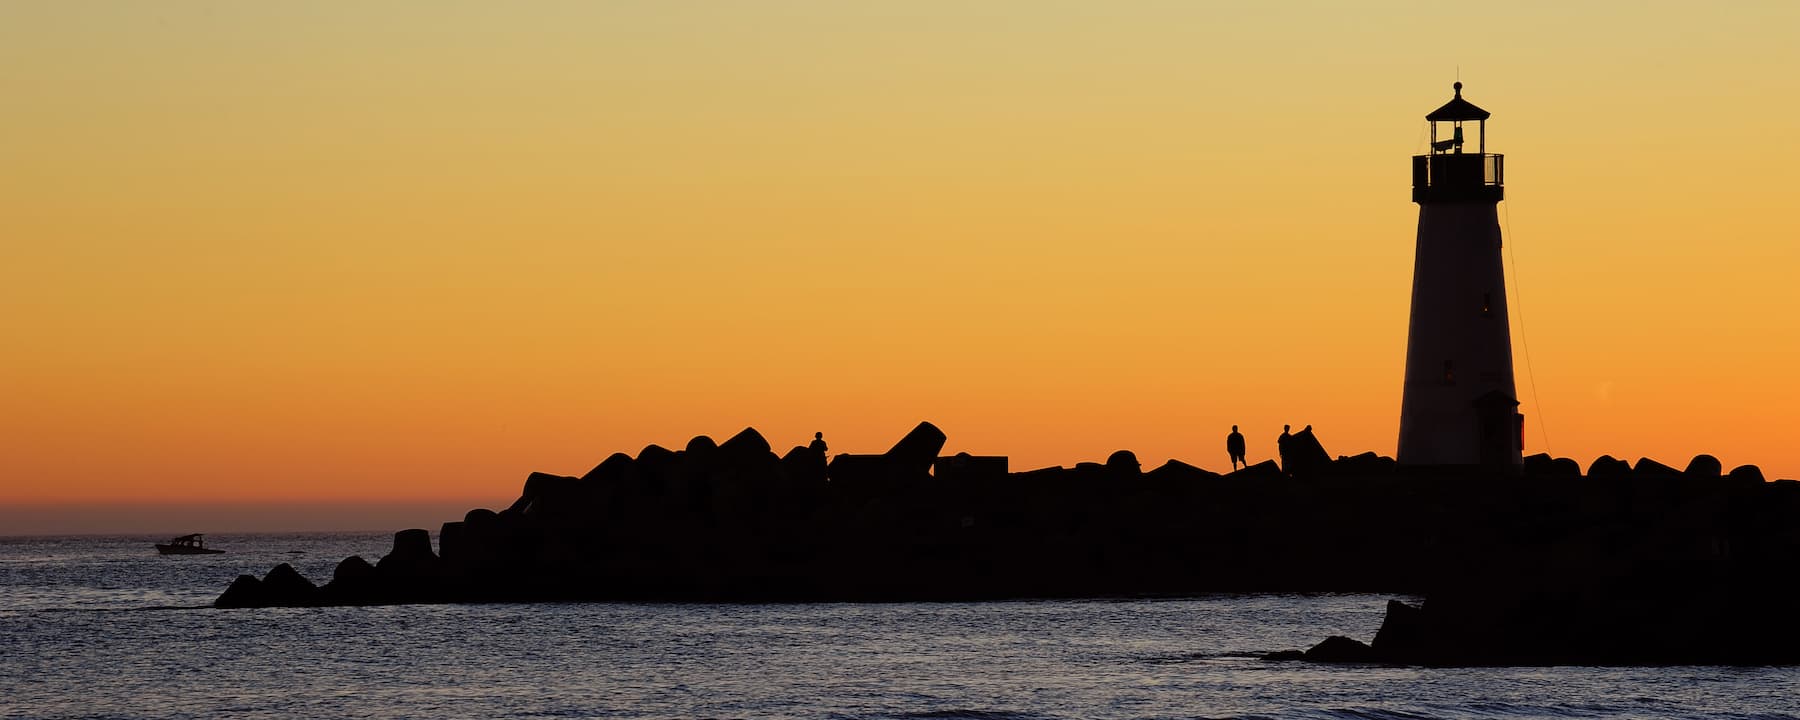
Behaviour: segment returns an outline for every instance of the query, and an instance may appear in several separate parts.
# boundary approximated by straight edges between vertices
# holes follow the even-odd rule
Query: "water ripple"
[[[1386,597],[1362,595],[1266,596],[1091,602],[1069,601],[972,604],[678,605],[593,604],[420,606],[216,611],[202,608],[234,575],[302,557],[308,576],[325,578],[335,557],[380,554],[383,536],[290,537],[258,544],[255,537],[233,538],[243,556],[185,564],[147,556],[139,539],[62,540],[48,547],[0,540],[0,717],[113,718],[840,718],[844,720],[1150,720],[1294,718],[1412,720],[1423,718],[1795,718],[1800,670],[1788,668],[1492,668],[1433,670],[1399,667],[1333,667],[1260,661],[1263,652],[1306,647],[1328,633],[1368,638],[1379,624]]]

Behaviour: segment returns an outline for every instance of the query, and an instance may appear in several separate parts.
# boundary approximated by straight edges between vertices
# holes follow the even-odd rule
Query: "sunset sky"
[[[1793,278],[1800,269],[1800,2],[1635,3],[773,2],[52,2],[0,3],[0,509],[115,503],[510,501],[530,470],[579,475],[610,453],[758,427],[780,451],[823,431],[834,452],[880,452],[921,419],[947,431],[950,451],[1011,455],[1015,470],[1095,460],[1128,447],[1150,468],[1172,457],[1222,471],[1230,424],[1244,428],[1252,461],[1268,458],[1282,424],[1313,425],[1331,453],[1395,452],[1417,206],[1409,201],[1409,156],[1425,150],[1424,114],[1446,101],[1459,75],[1467,98],[1490,111],[1489,150],[1506,154],[1508,274],[1527,453],[1657,459],[1680,468],[1696,452],[1800,478],[1800,324]]]

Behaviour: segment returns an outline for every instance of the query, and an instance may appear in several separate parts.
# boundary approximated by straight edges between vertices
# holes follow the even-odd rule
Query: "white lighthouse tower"
[[[1413,200],[1420,205],[1397,461],[1407,465],[1515,467],[1521,462],[1524,417],[1517,410],[1497,205],[1503,198],[1503,155],[1485,153],[1485,122],[1491,114],[1462,98],[1460,82],[1456,82],[1454,99],[1426,116],[1431,126],[1431,153],[1413,157]],[[1475,138],[1465,138],[1465,123],[1474,125]]]

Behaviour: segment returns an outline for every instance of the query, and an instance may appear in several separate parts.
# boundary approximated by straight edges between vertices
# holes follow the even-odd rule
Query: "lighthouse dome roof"
[[[1453,86],[1455,94],[1452,100],[1427,115],[1426,120],[1433,122],[1467,121],[1472,120],[1487,120],[1490,116],[1489,112],[1463,99],[1461,95],[1462,83],[1456,82]]]

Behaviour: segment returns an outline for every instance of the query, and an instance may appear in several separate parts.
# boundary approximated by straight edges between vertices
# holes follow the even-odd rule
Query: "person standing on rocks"
[[[808,448],[817,453],[822,457],[826,455],[827,451],[827,445],[822,436],[822,432],[816,432],[813,440],[809,443]]]
[[[1291,425],[1285,425],[1282,433],[1278,438],[1277,444],[1281,467],[1284,473],[1289,472],[1290,465],[1289,450],[1289,444],[1292,437],[1291,432]]]
[[[1233,471],[1238,470],[1240,465],[1247,468],[1248,464],[1246,458],[1246,445],[1244,436],[1239,431],[1238,426],[1233,425],[1226,442],[1228,454],[1231,458]]]

